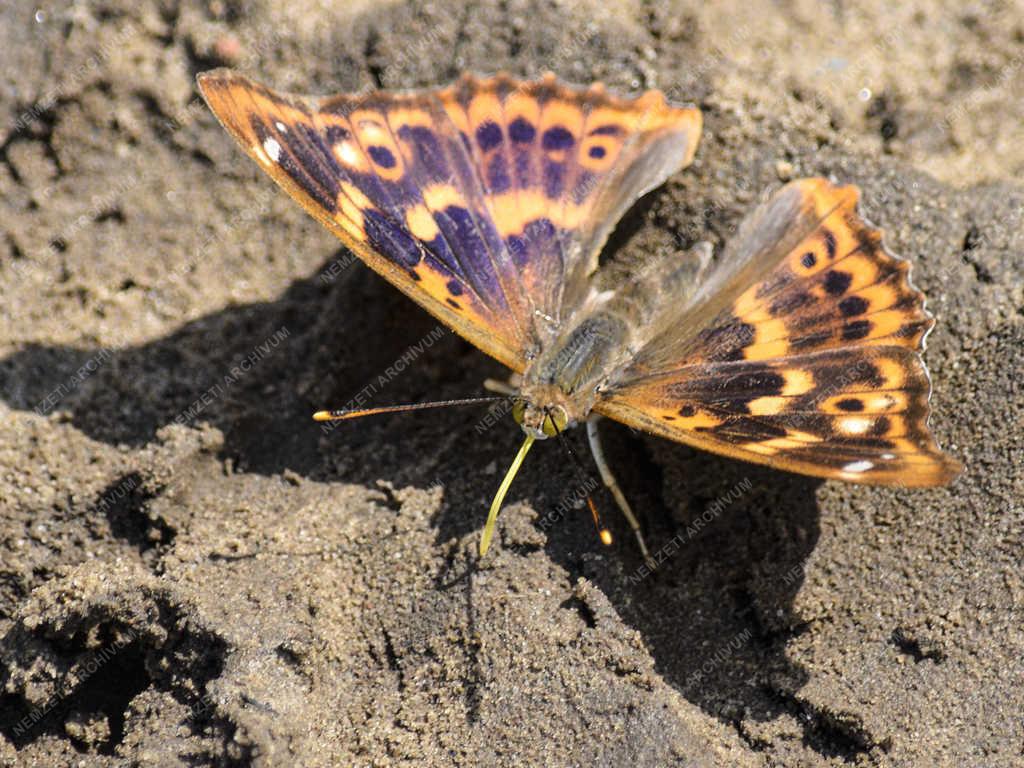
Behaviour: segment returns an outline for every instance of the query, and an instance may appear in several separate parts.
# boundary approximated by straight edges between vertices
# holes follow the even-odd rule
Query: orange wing
[[[880,231],[870,228],[855,212],[859,192],[853,187],[834,187],[823,179],[808,179],[788,184],[744,223],[733,246],[697,292],[696,299],[667,320],[666,329],[652,338],[602,393],[596,410],[620,421],[709,451],[806,474],[874,484],[929,486],[949,483],[961,469],[959,463],[942,453],[928,430],[930,380],[919,353],[934,320],[923,309],[923,297],[908,281],[909,264],[883,250]]]
[[[559,84],[551,75],[538,82],[520,82],[503,75],[481,80],[467,76],[448,88],[422,92],[350,94],[320,99],[277,93],[229,70],[218,70],[200,75],[198,84],[210,108],[239,144],[282,187],[367,264],[444,323],[513,370],[521,371],[563,316],[582,299],[587,276],[595,269],[598,253],[615,221],[636,198],[691,161],[702,125],[699,110],[670,107],[658,91],[631,100],[608,96],[598,84],[584,91]]]

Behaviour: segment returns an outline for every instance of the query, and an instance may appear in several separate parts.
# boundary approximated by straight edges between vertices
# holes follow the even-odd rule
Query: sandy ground
[[[514,766],[1024,766],[1022,367],[1024,363],[1024,8],[1021,4],[742,2],[624,2],[612,6],[507,0],[323,7],[298,2],[84,0],[70,4],[3,3],[0,26],[0,764],[23,766]],[[519,439],[513,423],[465,410],[371,420],[323,433],[308,414],[365,392],[378,404],[469,395],[502,369],[436,324],[358,263],[246,161],[197,98],[195,73],[227,63],[284,88],[311,92],[443,84],[465,69],[605,81],[624,92],[655,86],[705,109],[707,130],[695,164],[628,214],[609,255],[624,265],[707,238],[719,246],[761,194],[791,176],[823,174],[862,186],[866,216],[886,229],[889,247],[908,258],[938,320],[926,357],[935,383],[933,430],[967,468],[953,488],[911,493],[824,483],[718,458],[608,425],[607,449],[666,564],[648,578],[621,522],[612,518],[620,545],[602,549],[585,514],[571,506],[576,480],[555,448],[532,454],[499,524],[496,552],[480,565],[474,553],[487,502]]]

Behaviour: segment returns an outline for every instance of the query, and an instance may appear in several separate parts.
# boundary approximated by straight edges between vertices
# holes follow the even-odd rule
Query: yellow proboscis
[[[489,549],[498,512],[514,477],[520,468],[527,453],[536,439],[531,435],[527,435],[503,480],[492,502],[480,542],[479,551],[480,557],[484,556]]]

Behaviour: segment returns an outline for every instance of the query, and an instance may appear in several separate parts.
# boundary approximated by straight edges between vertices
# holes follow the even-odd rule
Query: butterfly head
[[[559,404],[540,406],[530,400],[518,397],[513,403],[512,414],[514,419],[522,428],[525,434],[535,439],[544,439],[556,436],[571,426],[570,420],[567,410]]]

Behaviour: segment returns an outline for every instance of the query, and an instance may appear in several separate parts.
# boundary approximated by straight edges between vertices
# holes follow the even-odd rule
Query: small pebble
[[[230,34],[226,34],[219,37],[214,44],[214,55],[221,63],[228,64],[237,63],[241,57],[243,52],[241,43],[238,38]]]
[[[783,160],[778,160],[775,165],[776,173],[780,181],[789,181],[793,176],[794,169],[792,164],[790,162]]]

